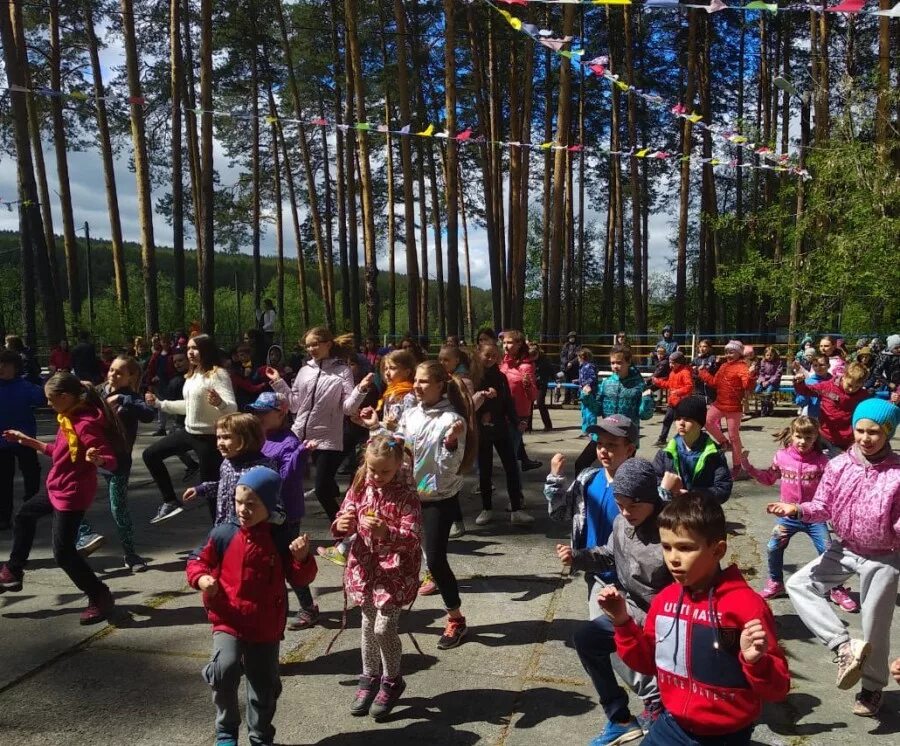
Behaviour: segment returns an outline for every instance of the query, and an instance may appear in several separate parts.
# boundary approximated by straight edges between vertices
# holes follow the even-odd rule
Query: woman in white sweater
[[[190,367],[185,377],[182,400],[159,400],[151,393],[146,394],[146,402],[166,413],[185,417],[184,429],[177,430],[155,442],[143,452],[144,463],[160,491],[163,502],[151,523],[158,523],[180,514],[183,509],[163,460],[187,450],[194,450],[199,460],[199,477],[201,482],[217,480],[222,458],[216,446],[216,422],[220,417],[238,411],[228,372],[218,366],[219,352],[212,338],[204,333],[191,338],[187,346],[187,356]],[[214,502],[208,506],[213,517],[215,508]]]

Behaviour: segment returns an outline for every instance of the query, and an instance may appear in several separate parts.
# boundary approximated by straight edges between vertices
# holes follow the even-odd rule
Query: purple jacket
[[[291,388],[281,379],[272,383],[272,388],[288,398],[290,409],[296,416],[292,429],[300,441],[317,440],[319,450],[343,451],[343,437],[344,417],[356,415],[366,394],[354,385],[351,368],[344,361],[334,358],[323,360],[321,365],[311,358],[299,371]]]
[[[285,429],[266,433],[267,437],[262,449],[262,454],[274,462],[282,479],[281,498],[289,521],[299,521],[305,513],[303,478],[307,463],[306,448],[291,430]]]
[[[800,506],[800,519],[806,522],[819,522],[831,520],[835,534],[849,550],[864,557],[883,555],[900,550],[900,456],[892,452],[878,464],[869,463],[854,444],[850,450],[829,462],[813,500]]]
[[[784,361],[780,358],[771,361],[761,360],[757,382],[760,387],[766,387],[772,385],[778,387],[785,369]]]

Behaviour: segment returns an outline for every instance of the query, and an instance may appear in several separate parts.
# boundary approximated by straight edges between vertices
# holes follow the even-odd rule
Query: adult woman
[[[539,468],[543,463],[528,458],[523,441],[523,434],[527,429],[537,392],[536,374],[534,364],[529,360],[524,334],[516,330],[503,331],[503,348],[504,356],[499,368],[507,378],[519,421],[519,425],[512,436],[523,471]]]
[[[843,351],[837,345],[833,337],[826,335],[819,340],[819,352],[829,358],[829,372],[834,378],[842,375],[846,366],[846,363]]]
[[[144,463],[162,495],[164,501],[151,523],[160,523],[183,512],[183,506],[176,496],[172,482],[164,463],[166,458],[183,453],[187,449],[193,450],[199,459],[199,474],[201,481],[217,481],[222,458],[216,446],[216,422],[222,416],[237,411],[236,401],[228,372],[218,366],[219,352],[212,338],[204,333],[190,339],[186,350],[189,368],[185,376],[182,400],[159,400],[152,392],[145,395],[146,402],[166,413],[185,417],[184,427],[162,438],[143,451]],[[212,518],[215,508],[214,502],[208,505]]]

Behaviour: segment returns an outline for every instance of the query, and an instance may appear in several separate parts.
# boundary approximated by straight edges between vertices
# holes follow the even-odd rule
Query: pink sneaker
[[[775,581],[771,579],[768,579],[762,590],[758,594],[766,600],[779,597],[785,595],[785,589],[784,584]]]
[[[830,591],[830,600],[844,610],[851,613],[859,611],[859,605],[849,596],[847,587],[841,586],[837,586]]]

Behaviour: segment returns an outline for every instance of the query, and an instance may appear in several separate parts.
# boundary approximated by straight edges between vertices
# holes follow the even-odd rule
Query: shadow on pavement
[[[315,742],[315,746],[395,746],[399,743],[413,743],[420,742],[440,746],[471,746],[482,739],[478,734],[470,731],[456,729],[447,724],[435,722],[423,723],[417,722],[402,728],[382,729],[376,725],[369,729],[354,733],[341,733]],[[300,746],[300,744],[281,743],[277,746]]]

